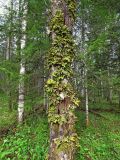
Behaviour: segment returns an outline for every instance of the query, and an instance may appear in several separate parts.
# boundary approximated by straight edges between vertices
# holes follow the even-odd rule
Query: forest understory
[[[38,107],[36,112],[31,112],[28,110],[25,112],[30,116],[26,116],[23,126],[16,125],[17,123],[16,111],[9,112],[5,96],[1,95],[0,100],[1,101],[0,108],[0,120],[1,118],[0,125],[0,160],[45,160],[48,152],[49,144],[49,128],[47,116],[45,111],[41,111],[41,108],[43,108],[43,104]],[[120,121],[119,110],[118,110],[106,103],[102,104],[98,103],[96,104],[91,104],[90,109],[90,113],[89,117],[90,121],[88,127],[86,127],[85,117],[84,106],[82,106],[76,110],[77,121],[76,125],[76,129],[79,136],[79,147],[77,151],[75,160],[120,160]],[[3,101],[5,105],[3,111],[3,105],[2,107]]]

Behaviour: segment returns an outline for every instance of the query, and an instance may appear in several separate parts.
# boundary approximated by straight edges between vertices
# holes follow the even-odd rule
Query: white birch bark
[[[10,39],[9,35],[7,39],[7,43],[6,56],[6,60],[9,60],[10,58]]]
[[[86,52],[87,47],[86,40],[87,42],[88,38],[87,34],[89,31],[88,25],[85,23],[84,18],[84,14],[82,20],[81,24],[82,22],[81,26],[82,24],[81,28],[82,26],[81,41],[82,39],[81,43],[82,43],[81,49],[84,55],[84,59],[83,61],[84,65],[83,72],[83,76],[82,83],[83,81],[83,86],[82,93],[84,97],[85,95],[85,104],[86,120],[86,126],[90,125],[89,124],[89,105],[88,90],[88,81],[87,77],[88,71],[88,66],[87,61],[88,59],[87,54],[87,50]]]
[[[25,70],[25,66],[24,53],[23,49],[25,48],[26,42],[26,33],[25,35],[27,23],[26,18],[27,10],[27,6],[25,5],[24,4],[23,9],[24,11],[22,19],[22,32],[21,45],[21,49],[20,54],[21,58],[20,67],[20,71],[19,76],[20,74],[19,83],[19,90],[18,105],[18,122],[20,125],[23,121],[24,108],[24,104],[25,88],[24,84]],[[19,5],[21,5],[20,3]]]
[[[11,43],[12,39],[11,35],[12,29],[12,19],[13,21],[12,17],[13,5],[13,0],[9,0],[8,3],[8,14],[10,18],[9,24],[8,27],[8,31],[9,31],[7,39],[7,43],[6,56],[6,60],[10,60],[11,52],[12,43],[11,45],[12,41]]]
[[[85,99],[86,113],[86,126],[90,125],[89,124],[89,105],[88,94],[88,90],[87,77],[87,67],[85,65]]]
[[[87,40],[86,30],[84,29],[85,25],[82,21],[83,24],[82,25],[83,30],[82,28],[82,30],[83,34],[82,32],[82,43],[81,41],[82,45],[81,50],[84,55],[84,57],[83,62],[84,66],[82,70],[81,77],[82,77],[81,82],[82,85],[81,94],[82,97],[85,97],[85,106],[86,120],[86,126],[90,125],[89,124],[89,102],[88,98],[89,100],[88,95],[88,81],[87,76],[88,72],[87,57],[85,42],[86,38]]]

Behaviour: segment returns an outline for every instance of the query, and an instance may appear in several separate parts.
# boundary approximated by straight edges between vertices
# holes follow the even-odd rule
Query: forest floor
[[[16,119],[16,114],[17,114],[15,110],[14,109],[11,113],[8,107],[8,105],[7,101],[8,101],[6,96],[2,95],[0,95],[0,133],[15,123]]]
[[[78,118],[76,126],[77,132],[79,136],[79,148],[76,156],[76,160],[120,160],[120,113],[108,112],[101,112],[99,111],[100,116],[96,114],[92,113],[90,113],[90,123],[89,127],[85,127],[85,112],[81,111],[76,111],[76,115]],[[49,146],[48,142],[49,132],[47,120],[47,116],[44,114],[38,113],[34,113],[27,118],[23,125],[24,126],[14,126],[9,132],[9,133],[0,139],[0,160],[45,160],[46,155],[48,151],[48,146]],[[0,128],[11,126],[15,121],[15,113],[14,110],[11,117],[9,112],[6,108],[6,106],[0,108]]]
[[[120,160],[120,114],[113,113],[107,112],[103,112],[99,113],[102,115],[101,117],[95,114],[90,114],[90,126],[86,128],[85,125],[85,113],[79,112],[77,112],[78,121],[77,124],[77,132],[79,136],[80,148],[79,148],[76,160]]]

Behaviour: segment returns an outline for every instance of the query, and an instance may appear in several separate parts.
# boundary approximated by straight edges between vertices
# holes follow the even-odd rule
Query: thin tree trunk
[[[20,125],[23,121],[24,108],[24,104],[25,88],[24,80],[25,74],[25,66],[24,53],[23,49],[25,48],[26,42],[26,32],[25,34],[27,25],[26,17],[27,11],[27,5],[24,5],[24,11],[22,19],[22,29],[21,48],[20,54],[21,58],[20,67],[20,71],[19,75],[20,73],[19,84],[19,90],[18,105],[18,122]],[[21,5],[20,3],[19,5]]]
[[[110,103],[111,105],[112,103],[112,87],[110,83],[111,79],[110,71],[110,67],[108,67],[108,100]]]
[[[44,70],[43,74],[44,78],[43,81],[44,79],[44,87],[43,85],[44,89],[43,92],[44,90],[44,107],[47,115],[48,111],[48,97],[47,93],[45,89],[46,80],[46,76],[45,63],[45,56],[44,58]]]
[[[119,90],[118,94],[119,102],[118,100],[119,105],[119,109],[120,107],[120,92]]]
[[[88,68],[87,63],[87,56],[86,51],[85,42],[87,39],[87,35],[86,33],[88,29],[88,27],[85,23],[84,11],[83,13],[82,11],[82,17],[81,22],[82,24],[81,28],[82,26],[81,31],[81,37],[82,35],[81,40],[81,50],[84,55],[83,64],[84,62],[83,73],[83,80],[82,78],[83,84],[83,91],[82,95],[83,93],[85,97],[85,101],[86,115],[86,126],[90,125],[89,124],[89,113],[88,98],[88,80],[87,76],[88,72],[87,66]],[[83,5],[83,10],[84,8],[84,3]],[[87,26],[85,29],[85,25]]]
[[[85,66],[85,99],[86,113],[86,126],[89,126],[89,105],[88,92],[88,86],[87,82],[88,84],[87,79],[87,68]]]
[[[81,84],[82,88],[81,89],[81,96],[84,97],[85,95],[85,77],[84,66],[82,70],[81,73],[82,71],[81,78],[82,76]]]
[[[104,91],[103,86],[104,88],[103,83],[103,81],[101,79],[101,96],[103,100],[104,96]]]
[[[9,16],[10,16],[9,21],[9,25],[8,32],[9,30],[7,41],[7,45],[6,56],[6,60],[9,61],[11,60],[12,48],[12,25],[13,21],[12,23],[13,19],[13,0],[9,0],[8,2]],[[12,93],[11,88],[11,77],[12,76],[8,75],[8,104],[10,112],[12,109],[12,94],[11,91]]]

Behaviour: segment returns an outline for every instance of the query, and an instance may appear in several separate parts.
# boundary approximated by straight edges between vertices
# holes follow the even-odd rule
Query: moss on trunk
[[[49,96],[49,110],[48,117],[50,125],[50,146],[48,159],[51,160],[74,160],[74,156],[75,150],[77,143],[77,135],[75,132],[74,126],[75,120],[74,110],[79,103],[78,99],[76,97],[73,89],[71,84],[70,83],[70,79],[72,75],[72,72],[71,65],[73,61],[75,54],[75,45],[72,34],[72,29],[74,22],[75,18],[76,6],[76,1],[74,0],[66,0],[57,2],[53,0],[53,7],[54,11],[52,11],[53,15],[53,18],[51,19],[50,28],[52,35],[53,43],[52,41],[52,46],[49,52],[48,65],[48,67],[52,69],[51,70],[50,78],[48,79],[46,88]]]

